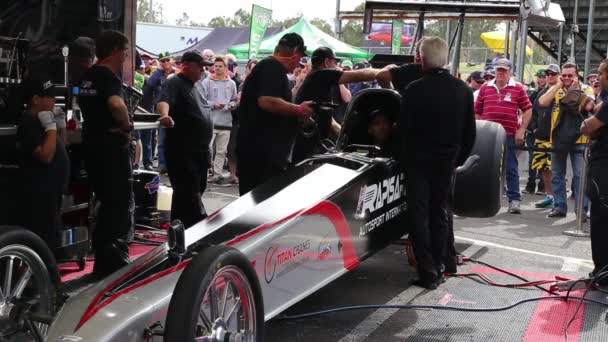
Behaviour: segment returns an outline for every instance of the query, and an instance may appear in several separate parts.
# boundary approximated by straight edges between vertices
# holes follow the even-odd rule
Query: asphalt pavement
[[[433,309],[366,309],[347,311],[294,320],[274,319],[266,324],[267,341],[337,341],[344,342],[367,341],[566,341],[565,329],[571,319],[568,331],[568,341],[608,341],[608,324],[606,320],[606,308],[591,304],[583,304],[577,311],[578,301],[545,300],[527,303],[505,311],[493,312],[464,312]],[[533,204],[544,197],[538,195],[523,195],[521,215],[506,213],[506,197],[500,211],[495,217],[488,219],[455,218],[456,249],[466,256],[512,272],[530,280],[554,279],[555,275],[573,279],[585,276],[592,270],[590,239],[565,236],[563,231],[575,228],[576,218],[572,212],[573,202],[568,203],[570,212],[566,218],[552,219],[545,217],[550,209],[536,209]],[[408,265],[404,247],[401,242],[397,241],[387,248],[364,262],[357,268],[287,310],[283,315],[292,315],[347,306],[381,304],[416,305],[432,305],[445,307],[486,308],[505,306],[526,298],[549,296],[543,291],[533,288],[518,289],[489,286],[476,279],[451,276],[438,290],[430,291],[409,284],[415,276],[415,270]],[[239,198],[236,186],[225,187],[210,185],[203,197],[205,205],[210,213]],[[497,282],[513,284],[521,281],[480,264],[470,262],[459,267],[459,273],[473,272],[484,275]],[[586,296],[597,300],[608,302],[603,294],[595,291]],[[521,181],[523,186],[527,174],[522,164]],[[583,295],[583,290],[573,292],[574,297]],[[522,155],[520,159],[525,162],[526,156]]]

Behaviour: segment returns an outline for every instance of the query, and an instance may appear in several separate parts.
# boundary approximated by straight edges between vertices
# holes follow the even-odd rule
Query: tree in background
[[[332,36],[335,36],[332,25],[325,20],[320,18],[314,18],[311,20],[309,20],[310,24],[318,28],[322,31]]]
[[[363,22],[358,20],[351,20],[345,21],[342,24],[341,40],[348,44],[352,46],[361,47],[363,44],[364,35],[363,30]],[[355,11],[363,11],[365,8],[365,3],[360,3],[355,9]]]
[[[246,10],[241,8],[241,9],[237,10],[232,17],[226,16],[220,16],[212,18],[206,26],[211,28],[226,27],[236,28],[241,27],[248,27],[250,24],[250,16],[251,16],[250,12]]]
[[[137,8],[136,12],[137,17],[137,21],[142,22],[154,23],[165,24],[166,20],[164,16],[164,9],[163,5],[157,2],[153,3],[153,16],[150,15],[150,0],[137,0]]]

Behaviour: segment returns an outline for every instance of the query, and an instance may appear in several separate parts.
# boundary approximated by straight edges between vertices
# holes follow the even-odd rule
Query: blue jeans
[[[514,136],[507,136],[507,143],[506,173],[507,191],[507,195],[509,203],[515,200],[520,201],[521,197],[519,185],[519,172],[518,165],[517,152],[515,148],[515,140]]]
[[[554,195],[554,207],[562,212],[567,213],[567,203],[566,180],[567,160],[568,154],[570,157],[573,175],[572,180],[574,185],[575,213],[578,209],[577,207],[579,192],[579,187],[582,168],[584,157],[585,144],[577,144],[569,153],[559,153],[553,152],[551,156],[552,170],[552,188]],[[588,199],[585,195],[584,202],[584,210],[587,211],[588,205]]]
[[[140,137],[142,144],[142,156],[143,166],[153,165],[152,164],[154,148],[154,139],[156,135],[156,130],[151,129],[148,129],[140,131]]]
[[[159,128],[158,139],[158,165],[159,169],[166,169],[167,163],[166,165],[165,150],[165,139],[166,133],[165,128]]]

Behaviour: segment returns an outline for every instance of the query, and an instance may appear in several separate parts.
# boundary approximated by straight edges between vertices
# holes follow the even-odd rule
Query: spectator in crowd
[[[519,186],[519,174],[516,145],[524,145],[525,133],[531,119],[531,110],[532,106],[523,85],[515,81],[511,77],[512,63],[507,59],[501,59],[496,62],[495,67],[496,78],[480,88],[475,104],[475,111],[477,118],[499,123],[503,126],[507,134],[507,154],[506,167],[507,195],[509,203],[508,212],[515,214],[521,213],[520,205],[521,197]],[[522,122],[520,126],[518,119],[519,110],[523,112]]]
[[[478,90],[483,85],[485,81],[483,77],[485,74],[481,71],[473,71],[466,80],[470,88],[474,91]]]
[[[553,108],[551,126],[551,144],[554,149],[559,151],[553,152],[551,156],[552,180],[552,188],[554,195],[554,207],[547,217],[557,218],[565,217],[567,212],[566,174],[568,154],[570,156],[572,168],[575,203],[575,213],[581,208],[576,207],[579,194],[579,185],[585,148],[589,138],[580,134],[577,126],[575,132],[558,129],[559,123],[570,119],[569,113],[577,117],[593,110],[593,91],[591,87],[583,89],[579,83],[577,66],[572,63],[565,63],[561,69],[561,74],[556,84],[550,87],[545,94],[539,97],[540,106]],[[577,107],[570,111],[573,96]],[[562,108],[569,110],[567,115],[561,115]],[[585,197],[583,211],[587,212],[587,201]],[[561,103],[564,99],[568,100],[566,104]],[[581,96],[581,92],[587,95]]]
[[[148,106],[149,110],[153,113],[160,97],[162,86],[169,76],[176,72],[169,52],[162,52],[159,56],[161,67],[154,72],[146,82],[144,86],[144,105]],[[154,147],[154,130],[142,130],[140,134],[142,145],[143,165],[145,170],[153,170],[152,162]],[[166,167],[164,146],[165,130],[161,127],[158,131],[158,170],[162,173],[166,173]]]
[[[362,90],[372,88],[378,88],[379,86],[378,81],[375,80],[373,81],[353,82],[349,83],[348,89],[353,97],[355,95]],[[366,62],[358,62],[353,67],[353,71],[366,69],[371,68],[370,64]]]
[[[123,99],[122,83],[119,76],[128,57],[129,45],[128,39],[118,31],[104,31],[96,38],[96,52],[99,62],[85,73],[80,84],[79,103],[83,116],[83,144],[85,155],[85,167],[91,188],[95,193],[98,205],[95,229],[93,235],[93,247],[95,255],[94,273],[101,278],[110,274],[129,263],[129,253],[126,241],[132,227],[130,206],[132,202],[132,163],[129,153],[129,148],[133,126],[129,116],[128,109]]]
[[[303,82],[311,69],[311,59],[307,56],[305,56],[300,59],[298,66],[293,70],[295,71],[288,76],[289,85],[292,93],[292,97],[295,98],[296,95]],[[294,77],[290,77],[291,74]]]
[[[243,88],[240,105],[241,109],[239,119],[240,125],[237,138],[237,148],[239,183],[239,190],[241,195],[247,193],[259,185],[283,172],[291,161],[291,155],[298,127],[298,118],[307,119],[313,111],[311,102],[307,101],[297,105],[291,103],[292,96],[288,83],[287,74],[293,71],[301,59],[306,53],[306,47],[301,36],[295,33],[286,33],[279,41],[275,49],[274,54],[258,63],[248,76]]]
[[[135,62],[134,83],[134,87],[138,90],[143,92],[143,86],[145,82],[145,66],[138,51],[136,53]],[[139,163],[141,159],[142,149],[142,145],[140,135],[140,131],[134,130],[132,134],[133,143],[135,144],[135,149],[134,154],[132,160],[133,165],[133,169],[139,169]]]
[[[556,85],[560,74],[560,68],[555,64],[550,64],[544,71],[546,78],[545,86],[536,94],[533,103],[533,113],[532,124],[534,131],[535,142],[534,146],[542,151],[533,151],[532,162],[532,168],[541,174],[544,187],[542,190],[545,194],[545,198],[541,202],[534,204],[538,208],[552,208],[554,204],[554,199],[552,189],[551,153],[543,150],[551,148],[551,128],[552,108],[540,106],[539,100],[552,86]],[[541,191],[540,183],[539,185],[539,191]]]
[[[255,59],[250,59],[247,63],[243,74],[239,76],[240,78],[240,83],[237,94],[237,108],[232,111],[232,124],[228,146],[227,156],[228,160],[228,165],[230,173],[230,179],[225,178],[218,180],[218,185],[238,184],[239,182],[237,172],[237,163],[236,144],[239,125],[240,107],[240,99],[244,83],[250,73],[259,61]]]
[[[215,57],[215,53],[210,49],[204,49],[202,53],[202,58],[211,63],[212,64],[207,67],[206,66],[206,71],[203,77],[204,78],[205,78],[214,73],[213,64],[214,59]]]
[[[294,103],[299,104],[306,101],[323,102],[330,102],[336,104],[343,104],[346,100],[351,101],[347,88],[339,86],[352,82],[374,81],[380,69],[369,68],[345,72],[336,67],[338,58],[329,47],[320,47],[314,51],[311,57],[312,65],[312,70],[307,76],[295,97]],[[316,113],[312,116],[318,126],[318,136],[310,138],[298,135],[293,153],[293,163],[297,163],[315,153],[322,152],[318,150],[319,142],[329,138],[337,140],[341,127],[334,118],[335,113]]]
[[[58,130],[65,130],[66,125],[65,116],[56,116],[53,110],[55,106],[54,87],[52,81],[40,77],[26,79],[22,85],[26,99],[26,108],[21,117],[17,132],[20,173],[20,198],[19,203],[21,224],[30,229],[42,238],[52,249],[58,246],[57,238],[62,226],[60,212],[62,196],[68,184],[69,172],[69,158],[63,141],[58,134]]]
[[[141,58],[143,62],[145,67],[144,70],[144,74],[147,76],[149,76],[154,72],[153,67],[153,58],[147,53],[142,53],[141,56]]]
[[[160,123],[167,129],[166,144],[166,156],[168,173],[173,190],[171,209],[171,220],[179,219],[188,228],[199,222],[207,216],[201,197],[206,187],[209,164],[209,147],[213,132],[213,122],[209,105],[203,95],[203,90],[200,80],[208,63],[202,56],[195,52],[186,52],[182,57],[183,68],[181,73],[167,80],[163,85],[157,108],[161,116]]]
[[[530,148],[534,148],[535,144],[535,136],[534,131],[536,128],[536,124],[534,104],[539,92],[546,87],[547,81],[545,70],[540,69],[536,73],[535,77],[537,87],[530,87],[527,92],[530,101],[533,105],[532,114],[532,119],[526,130],[526,147]],[[528,179],[525,187],[522,193],[532,194],[536,193],[538,176],[537,169],[533,168],[532,165],[534,151],[529,150],[528,153]],[[544,185],[541,177],[538,187],[540,192],[544,192]]]
[[[182,68],[182,63],[181,56],[176,56],[174,59],[174,73],[171,75],[175,75],[180,73]]]
[[[598,81],[594,81],[594,83],[590,86],[592,86],[595,98],[595,103],[598,104],[601,102],[602,102],[601,99],[600,95],[601,93],[601,83]]]
[[[419,279],[414,284],[429,289],[435,289],[444,281],[443,274],[446,266],[443,258],[447,253],[449,234],[448,200],[451,190],[454,171],[457,165],[461,165],[469,155],[475,141],[476,131],[472,93],[465,83],[450,75],[449,71],[443,68],[448,62],[448,45],[443,39],[436,37],[425,37],[419,48],[422,63],[423,77],[409,84],[404,91],[402,111],[398,128],[399,134],[405,138],[402,154],[400,158],[406,174],[406,191],[410,200],[408,206],[413,222],[412,238]]]
[[[217,183],[223,176],[223,172],[232,125],[232,116],[231,111],[236,108],[237,90],[236,84],[229,76],[227,72],[227,61],[224,57],[216,56],[214,62],[214,66],[215,74],[203,80],[202,83],[203,96],[211,107],[211,115],[214,124],[213,135],[211,142],[211,151],[215,151],[215,158],[213,164],[213,175],[209,180],[210,183]]]
[[[593,85],[597,80],[598,82],[598,74],[594,73],[590,73],[586,78],[587,83],[589,86],[593,86]]]
[[[351,60],[345,59],[340,63],[340,67],[341,67],[343,71],[351,71],[353,67],[353,64]]]
[[[594,268],[589,277],[594,277],[608,265],[608,250],[605,245],[608,239],[608,198],[608,106],[602,105],[599,109],[598,113],[585,120],[581,125],[580,129],[582,133],[593,139],[589,161],[589,169],[587,187],[586,191],[591,201],[591,241],[592,257],[594,264]],[[603,93],[608,92],[608,60],[604,60],[600,63],[599,70],[599,80]],[[605,279],[600,284],[606,286],[607,282]]]
[[[225,58],[226,58],[227,65],[226,69],[226,73],[230,79],[234,81],[238,90],[238,87],[240,83],[240,76],[238,70],[238,66],[236,56],[232,54],[226,54]]]

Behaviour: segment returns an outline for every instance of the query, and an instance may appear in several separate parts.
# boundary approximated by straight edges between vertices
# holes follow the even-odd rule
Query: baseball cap
[[[348,60],[343,60],[341,63],[341,67],[348,67],[352,69],[353,68],[353,64],[352,61]]]
[[[152,57],[151,55],[145,52],[144,52],[140,54],[141,58],[142,58],[146,57],[151,59]]]
[[[536,74],[534,75],[537,76],[546,76],[546,71],[541,69],[542,70],[537,70]]]
[[[498,69],[502,69],[511,70],[512,66],[512,65],[511,61],[505,58],[502,58],[495,62],[494,68],[495,70]]]
[[[306,57],[302,57],[299,62],[300,65],[303,66],[310,64],[310,58],[305,56]]]
[[[26,97],[28,101],[34,96],[49,97],[54,97],[55,91],[55,85],[50,79],[46,78],[37,77],[33,77],[24,80],[22,84],[23,90]]]
[[[545,70],[546,71],[550,71],[558,74],[560,73],[560,69],[558,65],[556,64],[549,64]]]
[[[471,79],[476,81],[483,82],[484,80],[484,72],[480,71],[475,71],[471,73],[470,77]]]
[[[599,74],[593,73],[591,74],[589,74],[586,79],[588,80],[592,77],[596,77],[597,79],[598,75]]]
[[[169,52],[165,51],[166,52],[162,52],[158,55],[158,59],[161,60],[167,58],[171,58],[171,56]]]
[[[356,63],[353,67],[354,70],[358,70],[367,68],[367,64],[363,62],[360,62]]]
[[[298,51],[306,56],[306,52],[307,48],[304,44],[304,40],[303,39],[299,34],[295,33],[288,33],[284,35],[283,35],[277,44],[293,48],[297,48]]]
[[[331,49],[327,47],[318,47],[312,54],[311,59],[313,63],[313,64],[322,62],[327,58],[331,59],[340,60],[339,59],[335,54],[332,49]]]
[[[205,59],[199,54],[198,53],[189,51],[184,53],[181,58],[182,63],[191,62],[199,63],[202,66],[210,66],[214,63],[210,61]]]

